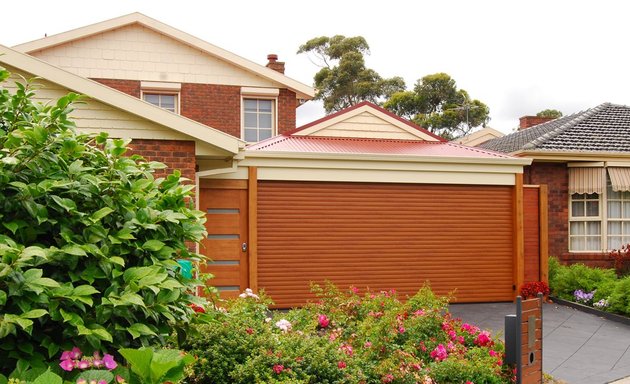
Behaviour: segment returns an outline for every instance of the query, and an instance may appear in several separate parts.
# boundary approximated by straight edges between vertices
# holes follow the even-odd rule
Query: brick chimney
[[[280,73],[284,74],[285,70],[285,62],[281,62],[277,61],[278,59],[278,55],[276,54],[268,54],[267,56],[268,62],[266,66],[267,67]]]
[[[525,116],[524,116],[519,119],[520,124],[518,130],[523,130],[533,126],[547,122],[556,119],[552,117]]]

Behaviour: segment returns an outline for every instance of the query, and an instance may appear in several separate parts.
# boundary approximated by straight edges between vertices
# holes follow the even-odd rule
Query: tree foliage
[[[369,54],[369,47],[365,39],[361,36],[353,37],[346,37],[339,34],[332,37],[321,36],[310,40],[300,46],[298,53],[311,53],[319,61],[318,65],[322,67],[313,78],[317,92],[315,98],[323,101],[326,113],[331,113],[354,105],[362,101],[368,101],[378,104],[383,97],[388,97],[394,93],[405,89],[404,80],[400,77],[384,79],[375,71],[366,67],[364,55]]]
[[[455,80],[445,73],[437,73],[422,77],[416,83],[413,91],[403,91],[394,93],[384,104],[386,108],[400,116],[409,119],[432,132],[448,139],[453,139],[468,134],[474,127],[483,126],[489,121],[489,108],[482,102],[476,99],[471,99],[467,91],[457,88]]]
[[[0,373],[7,373],[15,367],[41,366],[45,360],[56,358],[58,352],[76,345],[87,350],[113,350],[164,341],[174,324],[188,322],[194,313],[188,305],[202,301],[192,294],[199,282],[181,277],[175,258],[196,258],[189,250],[185,241],[199,241],[205,232],[203,224],[204,214],[191,208],[193,185],[184,185],[178,171],[163,178],[153,178],[153,170],[165,168],[163,164],[145,161],[138,156],[125,157],[127,141],[108,139],[105,134],[92,136],[76,133],[74,123],[68,116],[79,96],[71,93],[52,104],[44,105],[33,100],[35,93],[30,82],[17,82],[15,91],[0,87],[0,243]],[[9,73],[0,67],[0,84],[8,79]]]
[[[541,111],[536,114],[537,117],[543,117],[556,119],[561,117],[564,115],[561,111],[553,109],[546,109]]]

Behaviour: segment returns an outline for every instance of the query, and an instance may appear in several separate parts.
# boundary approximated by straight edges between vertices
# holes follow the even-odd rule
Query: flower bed
[[[269,298],[246,293],[241,298],[228,302],[225,310],[207,311],[215,318],[213,323],[196,327],[198,332],[183,348],[198,358],[187,379],[191,383],[252,383],[256,382],[299,383],[509,383],[512,376],[511,370],[503,365],[504,346],[487,332],[451,317],[446,310],[447,299],[437,297],[426,287],[402,304],[393,292],[366,293],[362,295],[355,289],[343,293],[331,286],[325,289],[315,288],[320,300],[303,308],[284,312],[269,312]]]

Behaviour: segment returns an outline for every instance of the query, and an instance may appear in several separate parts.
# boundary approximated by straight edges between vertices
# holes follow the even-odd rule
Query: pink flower
[[[405,333],[406,330],[405,329],[403,326],[399,326],[398,331],[401,334]]]
[[[491,340],[489,332],[485,331],[481,331],[477,336],[474,341],[474,344],[480,346],[489,346],[493,344],[492,340]]]
[[[493,350],[489,350],[489,355],[493,357],[499,356],[498,355],[498,353],[497,352]]]
[[[346,363],[344,361],[339,361],[338,364],[338,368],[341,369],[347,368],[345,367],[347,366]]]
[[[422,367],[421,368],[421,364],[417,363],[413,363],[415,364],[412,364],[412,368],[416,369],[414,370],[420,371]]]
[[[394,378],[395,377],[391,374],[386,374],[386,375],[382,377],[381,382],[384,383],[389,383],[393,382]]]
[[[370,341],[367,341],[366,343],[365,341],[364,348],[369,348],[373,345],[372,344]]]
[[[86,369],[90,367],[90,361],[83,359],[77,363],[77,367],[80,369]]]
[[[449,338],[452,340],[455,340],[457,337],[457,335],[455,331],[453,330],[449,330],[451,331],[448,331]]]
[[[292,325],[289,321],[285,319],[282,319],[275,323],[276,327],[280,328],[281,329],[283,333],[285,333],[291,330],[292,326]]]
[[[439,344],[430,354],[431,358],[432,358],[436,361],[441,361],[445,360],[448,356],[448,353],[446,349],[443,344]]]
[[[466,381],[466,384],[474,384],[474,382],[470,381]]]
[[[126,382],[124,378],[122,376],[118,375],[116,377],[116,382],[119,384],[126,384]]]
[[[330,325],[330,321],[329,318],[325,315],[321,314],[319,315],[318,316],[318,323],[319,327],[324,328],[328,327],[329,323]]]
[[[65,359],[67,360],[64,360],[59,364],[62,369],[66,371],[71,371],[74,369],[75,365],[74,361],[69,359]]]
[[[351,345],[347,344],[342,344],[339,349],[341,350],[349,356],[352,356],[353,354],[353,349]]]
[[[462,330],[463,330],[467,332],[471,335],[472,335],[476,334],[479,330],[479,328],[473,325],[471,325],[467,323],[463,323],[461,326]]]
[[[357,294],[359,293],[359,289],[355,286],[351,286],[350,289],[352,293]]]
[[[79,378],[78,380],[77,378],[76,384],[87,384],[87,380],[83,378]]]
[[[114,360],[113,356],[108,354],[105,354],[103,358],[103,362],[105,366],[108,370],[112,370],[116,368],[117,367],[117,363]]]
[[[414,311],[413,314],[415,316],[423,316],[425,313],[425,311],[421,309]]]
[[[277,374],[279,374],[283,372],[284,368],[284,366],[279,364],[277,364],[273,366],[273,371]]]

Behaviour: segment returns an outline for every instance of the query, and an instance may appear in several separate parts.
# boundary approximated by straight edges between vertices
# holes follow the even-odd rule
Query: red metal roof
[[[408,140],[359,138],[333,137],[303,136],[279,135],[252,145],[248,146],[246,150],[253,151],[286,152],[299,153],[355,154],[411,155],[422,156],[465,157],[488,158],[503,158],[508,159],[513,157],[503,154],[478,148],[470,147],[450,142],[436,142]]]

